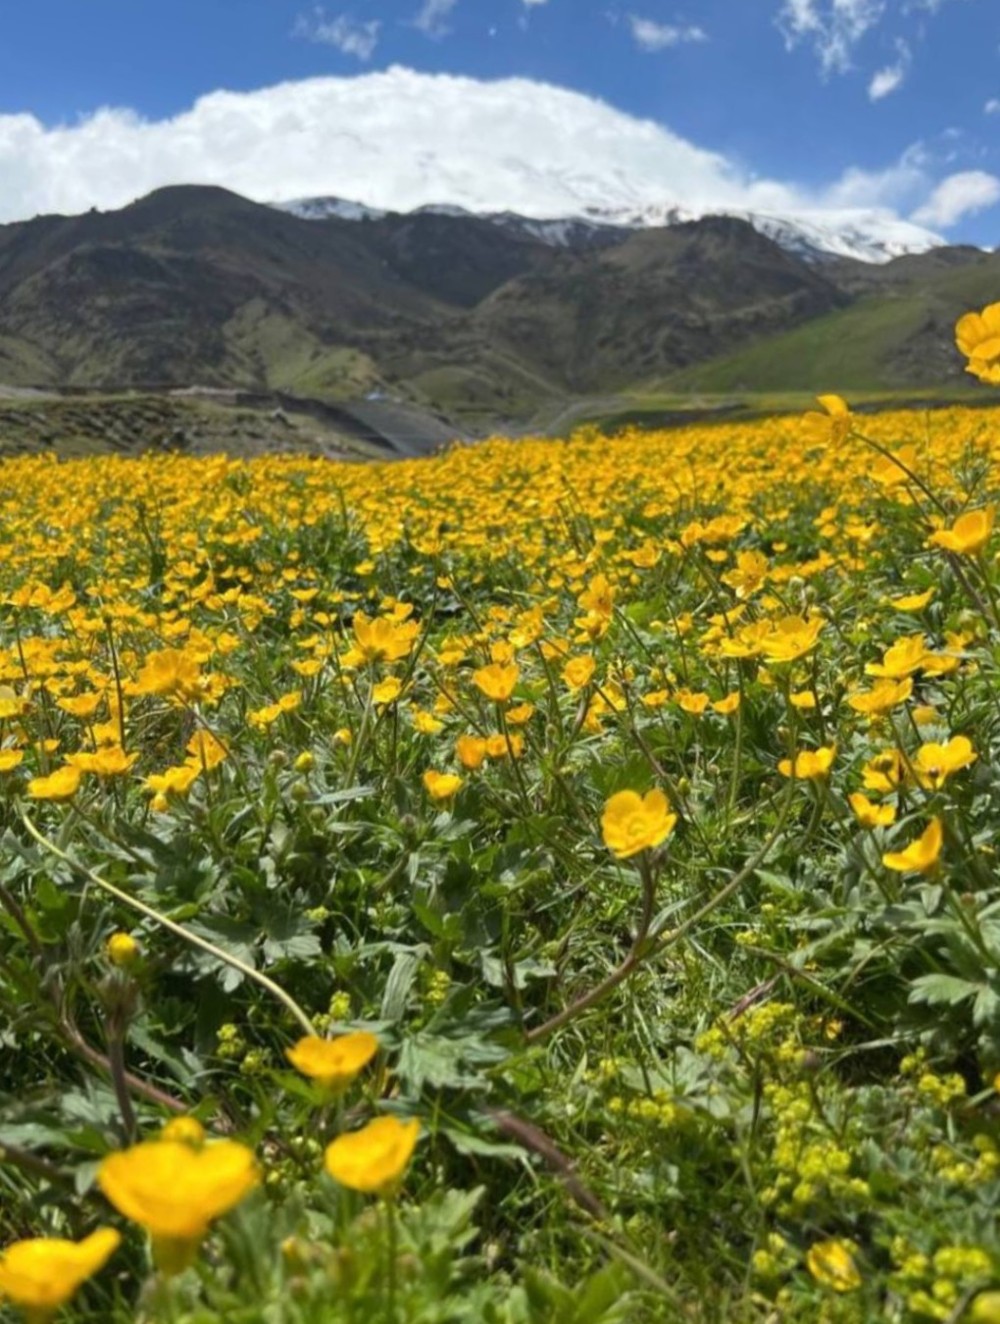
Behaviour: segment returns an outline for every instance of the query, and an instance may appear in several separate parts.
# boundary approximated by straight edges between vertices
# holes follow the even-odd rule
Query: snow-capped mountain
[[[506,229],[557,247],[582,248],[612,243],[624,232],[669,226],[701,219],[707,215],[729,215],[747,221],[758,231],[801,258],[817,262],[838,256],[870,263],[883,263],[907,254],[919,254],[944,245],[947,241],[932,231],[884,211],[872,209],[842,209],[780,214],[734,209],[699,210],[672,204],[638,206],[584,207],[579,213],[554,217],[531,217],[510,211],[478,213],[454,204],[432,204],[415,208],[413,214],[427,213],[451,216],[478,216]],[[333,217],[353,221],[382,218],[387,211],[331,196],[300,199],[273,204],[306,220],[321,220]]]

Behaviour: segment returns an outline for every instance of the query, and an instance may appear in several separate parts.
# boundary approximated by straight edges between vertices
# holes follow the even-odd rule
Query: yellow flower
[[[424,772],[422,780],[425,789],[433,800],[440,801],[448,800],[456,794],[463,784],[463,779],[455,773],[443,773],[429,768]]]
[[[469,770],[477,770],[482,764],[486,757],[487,751],[487,742],[484,738],[469,734],[462,734],[456,741],[456,754],[463,767]]]
[[[228,758],[228,750],[226,745],[210,731],[199,728],[187,743],[186,750],[189,756],[187,762],[199,771],[212,770]]]
[[[44,799],[56,801],[65,801],[71,799],[78,791],[82,774],[80,769],[66,764],[47,776],[32,778],[28,784],[29,795],[36,799]]]
[[[816,397],[824,412],[812,411],[805,414],[802,421],[806,440],[821,443],[830,443],[838,445],[844,441],[850,432],[851,424],[851,414],[845,401],[839,395],[827,394]]]
[[[105,948],[107,956],[112,964],[120,968],[126,968],[134,964],[140,953],[139,943],[129,934],[124,932],[116,932],[108,938]]]
[[[83,718],[92,717],[103,701],[104,695],[98,692],[93,692],[70,697],[63,697],[56,700],[57,706],[71,715]]]
[[[970,312],[959,319],[955,329],[956,345],[969,361],[965,370],[988,384],[1000,384],[1000,303],[994,303],[977,312]]]
[[[535,705],[529,702],[525,702],[509,709],[506,714],[506,721],[508,725],[524,725],[529,721],[536,711]]]
[[[891,825],[896,819],[896,809],[891,805],[877,805],[872,802],[862,792],[856,792],[847,797],[852,810],[862,825],[867,828],[885,827]]]
[[[373,702],[377,705],[386,705],[395,702],[402,692],[403,686],[401,681],[396,677],[387,677],[374,686],[372,692]]]
[[[832,1239],[814,1244],[807,1253],[806,1262],[809,1272],[818,1283],[837,1292],[847,1292],[855,1290],[861,1286],[862,1280],[853,1257],[853,1246],[847,1241]]]
[[[868,663],[865,668],[866,674],[889,679],[897,679],[911,675],[925,665],[928,655],[925,638],[922,634],[900,638],[885,652],[881,663]]]
[[[945,745],[933,742],[922,745],[912,761],[917,778],[921,785],[929,789],[939,789],[952,774],[972,764],[978,757],[969,739],[964,736],[954,736]]]
[[[734,713],[740,708],[741,696],[739,691],[733,691],[722,699],[714,702],[711,705],[714,711],[722,715],[730,715]]]
[[[899,750],[887,749],[876,755],[865,764],[862,773],[863,784],[865,789],[882,793],[888,793],[896,790],[906,778],[907,767]]]
[[[252,1150],[235,1141],[219,1141],[199,1149],[175,1140],[147,1141],[104,1158],[98,1170],[97,1183],[110,1202],[123,1215],[144,1227],[152,1236],[156,1261],[167,1274],[189,1266],[211,1221],[233,1208],[258,1184],[259,1174]]]
[[[693,692],[686,688],[682,688],[675,692],[674,700],[685,713],[694,716],[702,716],[710,703],[710,696],[703,692]]]
[[[562,668],[562,678],[569,689],[576,690],[583,688],[591,679],[596,668],[596,662],[592,655],[584,654],[568,660]]]
[[[918,612],[928,605],[937,591],[933,585],[922,593],[912,594],[889,600],[888,605],[898,612]]]
[[[836,747],[821,747],[814,751],[808,750],[799,751],[795,756],[794,763],[788,759],[781,760],[778,764],[778,770],[783,776],[806,780],[820,780],[826,778],[835,757]]]
[[[488,698],[496,702],[506,702],[511,696],[519,678],[520,670],[516,664],[505,665],[494,663],[474,670],[472,678],[478,689]]]
[[[847,702],[853,710],[872,717],[883,716],[897,706],[911,697],[913,688],[912,679],[908,676],[900,680],[884,678],[868,691],[857,691],[847,696]]]
[[[304,1075],[316,1081],[325,1090],[336,1095],[343,1093],[378,1051],[379,1043],[375,1035],[360,1030],[332,1039],[309,1036],[303,1037],[291,1048],[286,1051],[286,1056],[291,1064]]]
[[[120,1234],[112,1228],[100,1228],[79,1242],[53,1238],[41,1238],[19,1241],[7,1247],[0,1255],[0,1293],[31,1316],[45,1318],[67,1303],[85,1281],[101,1269],[120,1244]]]
[[[423,710],[418,710],[413,713],[412,718],[414,728],[418,733],[428,735],[438,734],[443,728],[444,724],[430,713]]]
[[[644,850],[658,846],[670,835],[677,821],[676,816],[670,812],[666,796],[658,789],[653,789],[643,797],[633,790],[624,790],[614,795],[606,802],[601,821],[603,840],[608,849],[619,859],[629,858]]]
[[[815,694],[810,690],[794,691],[789,696],[790,702],[796,709],[804,711],[811,711],[817,707]]]
[[[22,750],[16,749],[7,749],[0,751],[0,773],[4,773],[12,771],[20,765],[23,760],[24,755]]]
[[[372,620],[359,611],[354,617],[353,628],[359,660],[367,662],[381,660],[396,661],[408,655],[412,649],[414,640],[419,632],[419,625],[415,622],[379,618]]]
[[[931,873],[938,862],[943,843],[943,830],[941,820],[934,816],[921,836],[912,842],[902,851],[885,853],[881,859],[885,867],[896,872],[912,872]]]
[[[937,546],[959,555],[975,555],[984,549],[991,537],[995,518],[995,508],[991,506],[961,514],[950,528],[938,530],[927,539],[928,545]]]
[[[151,774],[145,778],[144,786],[156,795],[165,797],[171,794],[182,795],[186,794],[200,774],[201,768],[192,762],[181,765],[177,765],[167,768],[162,774]]]
[[[168,648],[150,653],[140,671],[133,689],[136,694],[145,695],[175,696],[182,699],[193,697],[199,690],[200,668],[198,661],[189,653],[182,650]]]
[[[810,652],[815,645],[825,622],[819,617],[809,620],[794,616],[789,616],[773,623],[757,643],[759,649],[767,659],[774,663],[787,663],[798,659]]]
[[[123,775],[129,771],[138,758],[138,753],[127,755],[120,745],[115,744],[106,746],[95,753],[84,753],[67,755],[67,764],[76,767],[82,772],[87,772],[107,777]]]
[[[420,1124],[416,1119],[406,1122],[388,1116],[375,1119],[359,1130],[338,1136],[325,1150],[324,1163],[327,1173],[341,1185],[366,1194],[390,1195],[399,1184],[411,1160],[420,1131]]]

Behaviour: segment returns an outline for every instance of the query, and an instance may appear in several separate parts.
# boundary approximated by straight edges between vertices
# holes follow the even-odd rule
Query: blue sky
[[[209,129],[189,116],[197,100],[220,89],[240,94],[226,113],[242,118],[234,149],[247,156],[249,123],[274,140],[296,114],[289,90],[280,110],[258,94],[264,89],[322,78],[338,79],[337,124],[341,129],[353,116],[348,81],[362,87],[370,74],[403,68],[425,75],[460,75],[478,82],[515,78],[575,91],[635,118],[655,121],[677,142],[714,156],[748,188],[758,179],[782,185],[810,206],[881,206],[963,241],[1000,244],[1000,4],[995,0],[637,0],[339,0],[321,7],[291,0],[7,0],[0,60],[0,166],[8,183],[7,217],[83,200],[114,206],[132,174],[140,184],[155,152],[163,152],[164,182],[177,182],[184,155],[166,131],[145,135],[141,151],[126,133],[129,122],[150,125],[188,114],[184,137],[194,179],[217,170],[232,187],[235,180],[220,155],[218,118]],[[399,94],[399,123],[380,118],[376,132],[406,139],[406,97],[437,98],[442,121],[461,113],[452,85],[428,77]],[[301,176],[274,170],[273,155],[262,157],[259,173],[238,175],[246,192],[289,195]],[[333,162],[327,185],[312,171],[300,181],[312,191],[346,192],[340,181],[359,182],[358,174]],[[466,125],[484,143],[492,137],[489,115],[504,117],[503,102],[492,94]],[[664,164],[663,189],[685,195],[684,153]],[[103,151],[109,165],[106,190],[94,159]],[[107,125],[91,118],[104,107],[117,111]],[[533,135],[527,126],[522,152],[530,163]],[[522,84],[509,91],[522,102],[534,94]],[[383,96],[397,95],[396,83],[379,83]],[[640,169],[640,158],[625,157],[623,169]],[[542,101],[537,114],[551,118],[552,105]],[[201,132],[216,135],[202,154]]]

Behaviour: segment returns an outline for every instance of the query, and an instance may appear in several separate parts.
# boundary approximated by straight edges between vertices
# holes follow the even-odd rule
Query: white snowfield
[[[869,263],[883,263],[902,255],[923,253],[946,244],[948,240],[928,229],[879,209],[827,209],[786,214],[718,208],[702,211],[670,203],[651,205],[588,206],[563,216],[530,216],[511,211],[477,212],[455,204],[440,203],[414,208],[414,212],[458,216],[481,216],[505,228],[530,236],[556,247],[582,246],[609,230],[635,230],[676,225],[715,214],[739,217],[789,252],[811,262],[833,257],[851,258]],[[281,209],[312,221],[335,217],[351,221],[381,218],[388,211],[335,197],[314,197],[273,204]]]

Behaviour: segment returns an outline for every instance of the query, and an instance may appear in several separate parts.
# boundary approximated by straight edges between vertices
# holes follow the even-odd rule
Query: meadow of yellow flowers
[[[18,459],[4,462],[0,506],[0,1035],[0,1308],[29,1319],[456,1322],[1000,1320],[1000,575],[993,517],[1000,486],[1000,414],[984,406],[861,416],[827,395],[807,417],[457,447],[428,460],[362,466],[296,458]],[[1000,304],[962,318],[955,338],[973,376],[1000,385]]]

